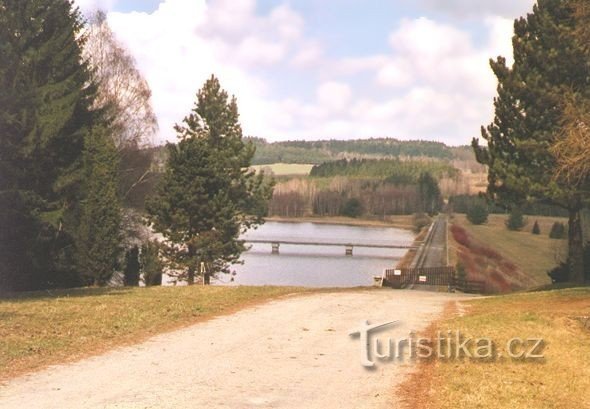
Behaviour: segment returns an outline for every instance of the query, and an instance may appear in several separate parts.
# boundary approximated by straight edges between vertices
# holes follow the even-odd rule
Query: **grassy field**
[[[528,223],[522,231],[516,232],[508,230],[504,224],[507,216],[503,215],[490,215],[488,224],[475,226],[467,221],[465,215],[455,215],[453,222],[462,227],[474,238],[497,251],[504,257],[509,260],[530,277],[533,285],[543,285],[551,283],[546,272],[556,266],[559,255],[563,255],[566,250],[566,242],[562,240],[551,240],[548,235],[552,225],[555,221],[568,222],[565,218],[528,216]],[[541,235],[532,235],[531,230],[536,219],[540,223]]]
[[[278,164],[262,165],[257,165],[252,167],[258,171],[269,169],[277,176],[307,176],[310,172],[314,165],[308,164],[292,164],[276,163]]]
[[[0,381],[19,374],[35,370],[53,364],[77,359],[92,354],[104,351],[115,346],[135,343],[151,335],[198,322],[220,314],[230,313],[240,308],[290,294],[314,291],[309,289],[282,287],[165,287],[110,289],[84,289],[24,295],[19,297],[0,300]]]
[[[438,360],[421,363],[418,371],[400,389],[406,400],[407,408],[470,408],[492,409],[505,408],[517,409],[540,408],[590,408],[590,366],[587,361],[590,356],[590,289],[571,289],[565,290],[509,295],[466,302],[467,314],[452,314],[429,329],[431,336],[437,331],[460,330],[464,336],[473,338],[488,337],[493,339],[497,349],[498,358],[485,362],[467,359],[463,360]],[[507,342],[514,337],[526,338],[543,338],[545,346],[542,360],[520,360],[507,357]]]

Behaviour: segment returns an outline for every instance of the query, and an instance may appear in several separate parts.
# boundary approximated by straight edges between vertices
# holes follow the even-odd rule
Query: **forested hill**
[[[256,153],[253,164],[258,165],[281,163],[319,164],[330,161],[346,158],[376,158],[423,157],[447,160],[460,159],[473,159],[473,153],[471,148],[466,146],[460,147],[449,147],[443,143],[431,141],[402,141],[391,138],[375,138],[359,140],[348,140],[296,141],[278,142],[270,143],[260,138],[249,138],[256,146]]]

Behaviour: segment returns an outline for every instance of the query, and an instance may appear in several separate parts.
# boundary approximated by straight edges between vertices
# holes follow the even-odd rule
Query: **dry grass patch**
[[[314,165],[312,164],[292,164],[276,163],[278,164],[262,165],[256,165],[251,167],[258,172],[262,170],[266,172],[266,171],[270,170],[274,175],[279,176],[308,176],[310,173]]]
[[[564,219],[556,217],[527,216],[528,223],[522,231],[518,232],[510,231],[505,227],[506,215],[490,215],[488,224],[475,226],[468,222],[464,215],[456,215],[452,222],[464,228],[475,239],[497,251],[505,258],[517,266],[519,270],[525,273],[530,282],[530,286],[541,286],[551,283],[546,273],[558,264],[557,260],[564,254],[566,244],[564,240],[553,240],[548,237],[552,225],[555,221],[568,222]],[[541,235],[533,235],[531,231],[535,220],[539,223],[541,230]]]
[[[116,346],[135,343],[149,336],[198,322],[220,314],[230,313],[247,306],[290,294],[311,292],[316,290],[299,288],[281,287],[194,287],[165,287],[110,289],[83,289],[22,295],[0,301],[0,381],[53,364],[74,360],[109,349]]]
[[[495,341],[500,357],[490,362],[467,360],[436,361],[430,364],[424,363],[419,366],[429,382],[428,392],[422,392],[422,398],[408,401],[416,403],[412,408],[470,408],[509,408],[513,409],[544,408],[590,408],[590,329],[587,318],[590,314],[590,289],[571,289],[566,290],[510,295],[466,302],[468,313],[463,316],[455,316],[438,322],[437,331],[460,330],[465,336],[474,338],[489,337]],[[507,357],[507,342],[513,337],[526,338],[543,338],[545,342],[544,361],[526,361],[514,360]]]

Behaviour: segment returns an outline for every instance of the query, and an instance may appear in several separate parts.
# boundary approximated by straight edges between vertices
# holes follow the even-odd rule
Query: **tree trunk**
[[[187,284],[190,286],[194,284],[195,280],[195,270],[194,266],[191,265],[188,270],[187,280]]]
[[[569,220],[568,224],[569,228],[568,235],[568,252],[569,274],[569,281],[575,283],[584,283],[584,248],[582,228],[581,213],[579,208],[569,209]]]

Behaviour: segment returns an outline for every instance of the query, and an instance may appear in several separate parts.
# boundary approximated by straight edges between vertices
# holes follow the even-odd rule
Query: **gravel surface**
[[[218,318],[177,331],[156,336],[138,345],[122,348],[72,364],[51,367],[43,371],[13,380],[0,388],[0,407],[24,409],[44,408],[295,408],[398,408],[394,389],[416,365],[411,361],[378,362],[376,369],[368,370],[360,365],[360,340],[348,335],[367,319],[372,323],[400,320],[400,324],[381,333],[380,337],[396,339],[407,338],[410,331],[421,331],[441,313],[446,301],[466,299],[461,295],[407,291],[381,290],[363,290],[289,297]]]

